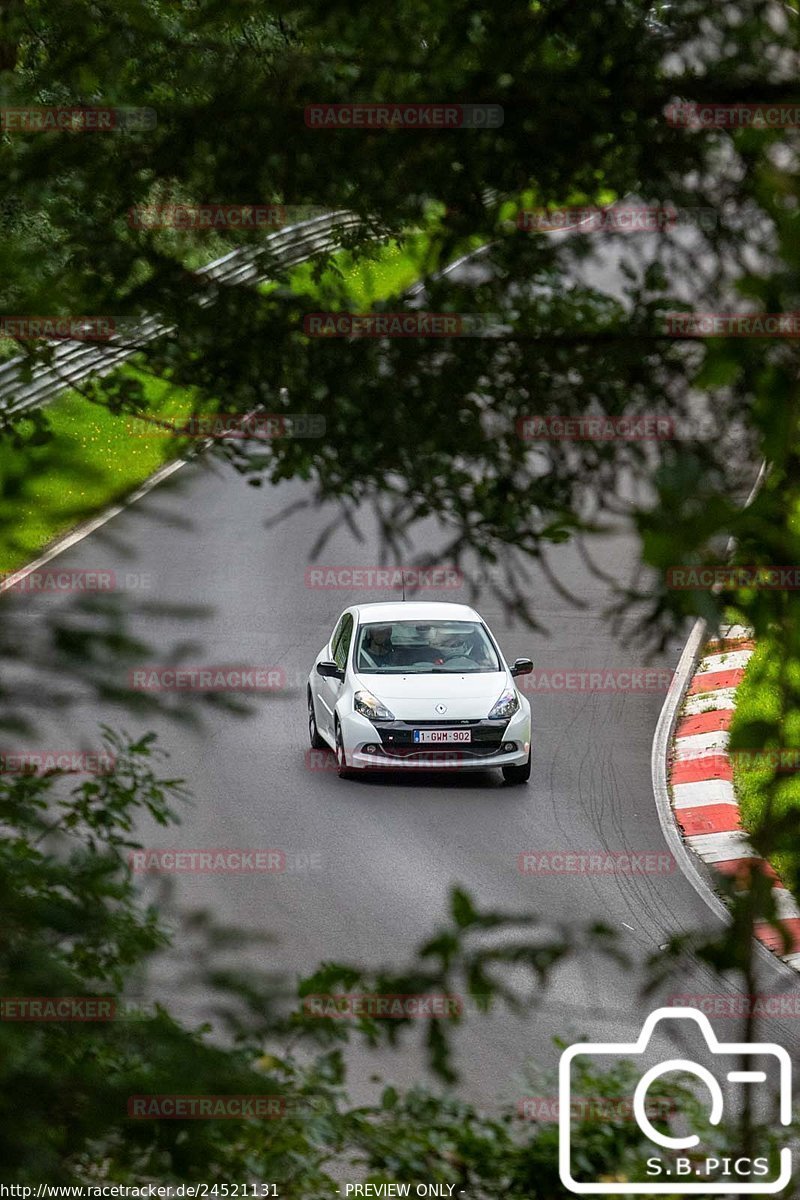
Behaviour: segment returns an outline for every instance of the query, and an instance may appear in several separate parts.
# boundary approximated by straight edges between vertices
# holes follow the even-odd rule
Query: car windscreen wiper
[[[467,673],[490,673],[488,670],[484,672],[481,669],[459,668],[450,669],[445,667],[437,667],[433,666],[429,673],[465,674]]]

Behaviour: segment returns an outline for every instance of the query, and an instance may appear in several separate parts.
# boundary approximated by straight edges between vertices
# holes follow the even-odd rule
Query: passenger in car
[[[362,647],[378,667],[392,664],[394,660],[394,647],[392,642],[390,626],[377,626],[368,630]]]

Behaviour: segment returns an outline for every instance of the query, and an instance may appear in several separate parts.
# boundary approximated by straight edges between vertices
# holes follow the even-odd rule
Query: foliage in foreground
[[[1,305],[6,313],[159,314],[178,327],[175,337],[152,347],[150,368],[209,404],[223,394],[232,411],[319,412],[328,422],[325,439],[286,438],[239,465],[254,482],[306,479],[313,497],[376,508],[388,550],[400,558],[407,527],[433,514],[446,525],[442,561],[537,559],[547,567],[552,546],[635,523],[648,576],[613,581],[624,614],[644,595],[647,613],[635,626],[648,642],[662,645],[691,612],[716,620],[737,591],[670,587],[669,567],[723,561],[727,537],[735,534],[749,562],[797,562],[796,531],[786,529],[782,483],[794,473],[799,401],[795,339],[674,336],[667,316],[683,310],[793,312],[798,290],[797,187],[792,127],[692,127],[666,116],[675,103],[782,104],[794,96],[799,26],[791,8],[758,0],[716,6],[697,0],[655,6],[647,0],[605,0],[587,8],[564,0],[514,0],[503,7],[471,0],[454,14],[450,0],[357,10],[345,3],[284,0],[193,1],[121,0],[98,10],[94,0],[9,0],[0,12],[0,96],[5,104],[119,105],[151,108],[157,121],[146,129],[90,135],[4,133],[0,139]],[[376,236],[429,227],[432,269],[466,246],[492,241],[491,270],[470,280],[430,277],[425,306],[432,311],[488,315],[489,336],[397,339],[308,337],[303,320],[319,303],[313,283],[298,295],[285,274],[276,290],[224,287],[196,304],[201,285],[185,263],[203,237],[131,225],[132,206],[209,201],[236,204],[258,201],[355,211],[364,223],[347,245],[357,258],[372,254]],[[354,101],[483,103],[503,108],[501,126],[427,131],[313,128],[303,115],[308,107]],[[659,233],[552,236],[527,228],[520,215],[544,207],[604,205],[621,198],[682,215]],[[674,421],[675,435],[663,440],[526,440],[518,423],[530,415],[574,417],[600,413],[644,419],[656,412]],[[537,618],[516,560],[497,590],[510,606]],[[745,518],[740,503],[762,455],[771,461],[771,481]],[[258,242],[259,231],[217,235],[215,250]],[[761,604],[752,623],[777,618],[776,607]],[[30,360],[46,357],[48,347],[24,343]],[[798,650],[795,615],[786,634]],[[346,308],[333,290],[324,303]]]
[[[0,816],[6,835],[0,846],[0,976],[4,997],[105,995],[117,1002],[117,1019],[91,1022],[0,1021],[0,1157],[6,1182],[181,1181],[280,1180],[282,1196],[334,1195],[338,1178],[435,1180],[455,1183],[477,1196],[559,1196],[553,1121],[528,1124],[510,1110],[487,1116],[445,1092],[419,1086],[404,1094],[386,1086],[377,1104],[355,1106],[348,1100],[344,1050],[353,1033],[370,1046],[401,1042],[424,1026],[429,1064],[445,1083],[456,1078],[449,1042],[453,1021],[319,1019],[311,1015],[302,998],[321,992],[451,994],[526,1011],[557,963],[589,943],[621,958],[610,932],[597,925],[583,930],[543,928],[532,914],[481,913],[463,891],[453,891],[448,922],[423,945],[410,969],[367,973],[346,965],[326,964],[289,999],[284,981],[224,975],[213,964],[214,930],[198,975],[213,983],[223,1021],[217,1026],[187,1027],[164,1010],[132,1003],[148,960],[171,942],[166,920],[142,902],[130,869],[134,825],[146,815],[164,827],[172,823],[184,793],[179,781],[160,774],[158,750],[151,735],[134,742],[105,729],[106,752],[116,760],[112,771],[81,782],[61,772],[0,778]],[[176,1095],[263,1095],[280,1115],[271,1120],[184,1120],[128,1118],[131,1096]],[[614,1112],[588,1114],[576,1125],[580,1158],[598,1173],[619,1178],[641,1162],[640,1136],[633,1122]],[[579,1082],[585,1096],[613,1096],[631,1077],[585,1074]],[[520,999],[520,972],[531,985],[527,1000]],[[686,1096],[678,1087],[664,1097]]]

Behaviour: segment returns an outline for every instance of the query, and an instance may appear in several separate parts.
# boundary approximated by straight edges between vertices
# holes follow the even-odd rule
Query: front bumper
[[[474,770],[523,764],[527,762],[531,739],[529,714],[520,710],[508,721],[477,720],[473,721],[421,721],[399,720],[373,723],[358,713],[349,714],[341,721],[347,766],[357,769],[404,770]],[[473,739],[467,743],[414,743],[413,730],[426,728],[447,729],[470,729]],[[513,750],[505,748],[513,743]]]

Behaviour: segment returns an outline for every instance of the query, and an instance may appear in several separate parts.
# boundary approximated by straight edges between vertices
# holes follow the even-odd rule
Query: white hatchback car
[[[501,768],[507,783],[527,783],[531,768],[531,713],[529,701],[517,689],[513,678],[532,671],[531,659],[518,659],[509,667],[489,629],[475,610],[462,604],[411,601],[355,605],[343,611],[326,646],[320,651],[309,676],[307,696],[309,732],[312,749],[330,748],[335,752],[339,774],[345,777],[362,769],[464,769]]]

